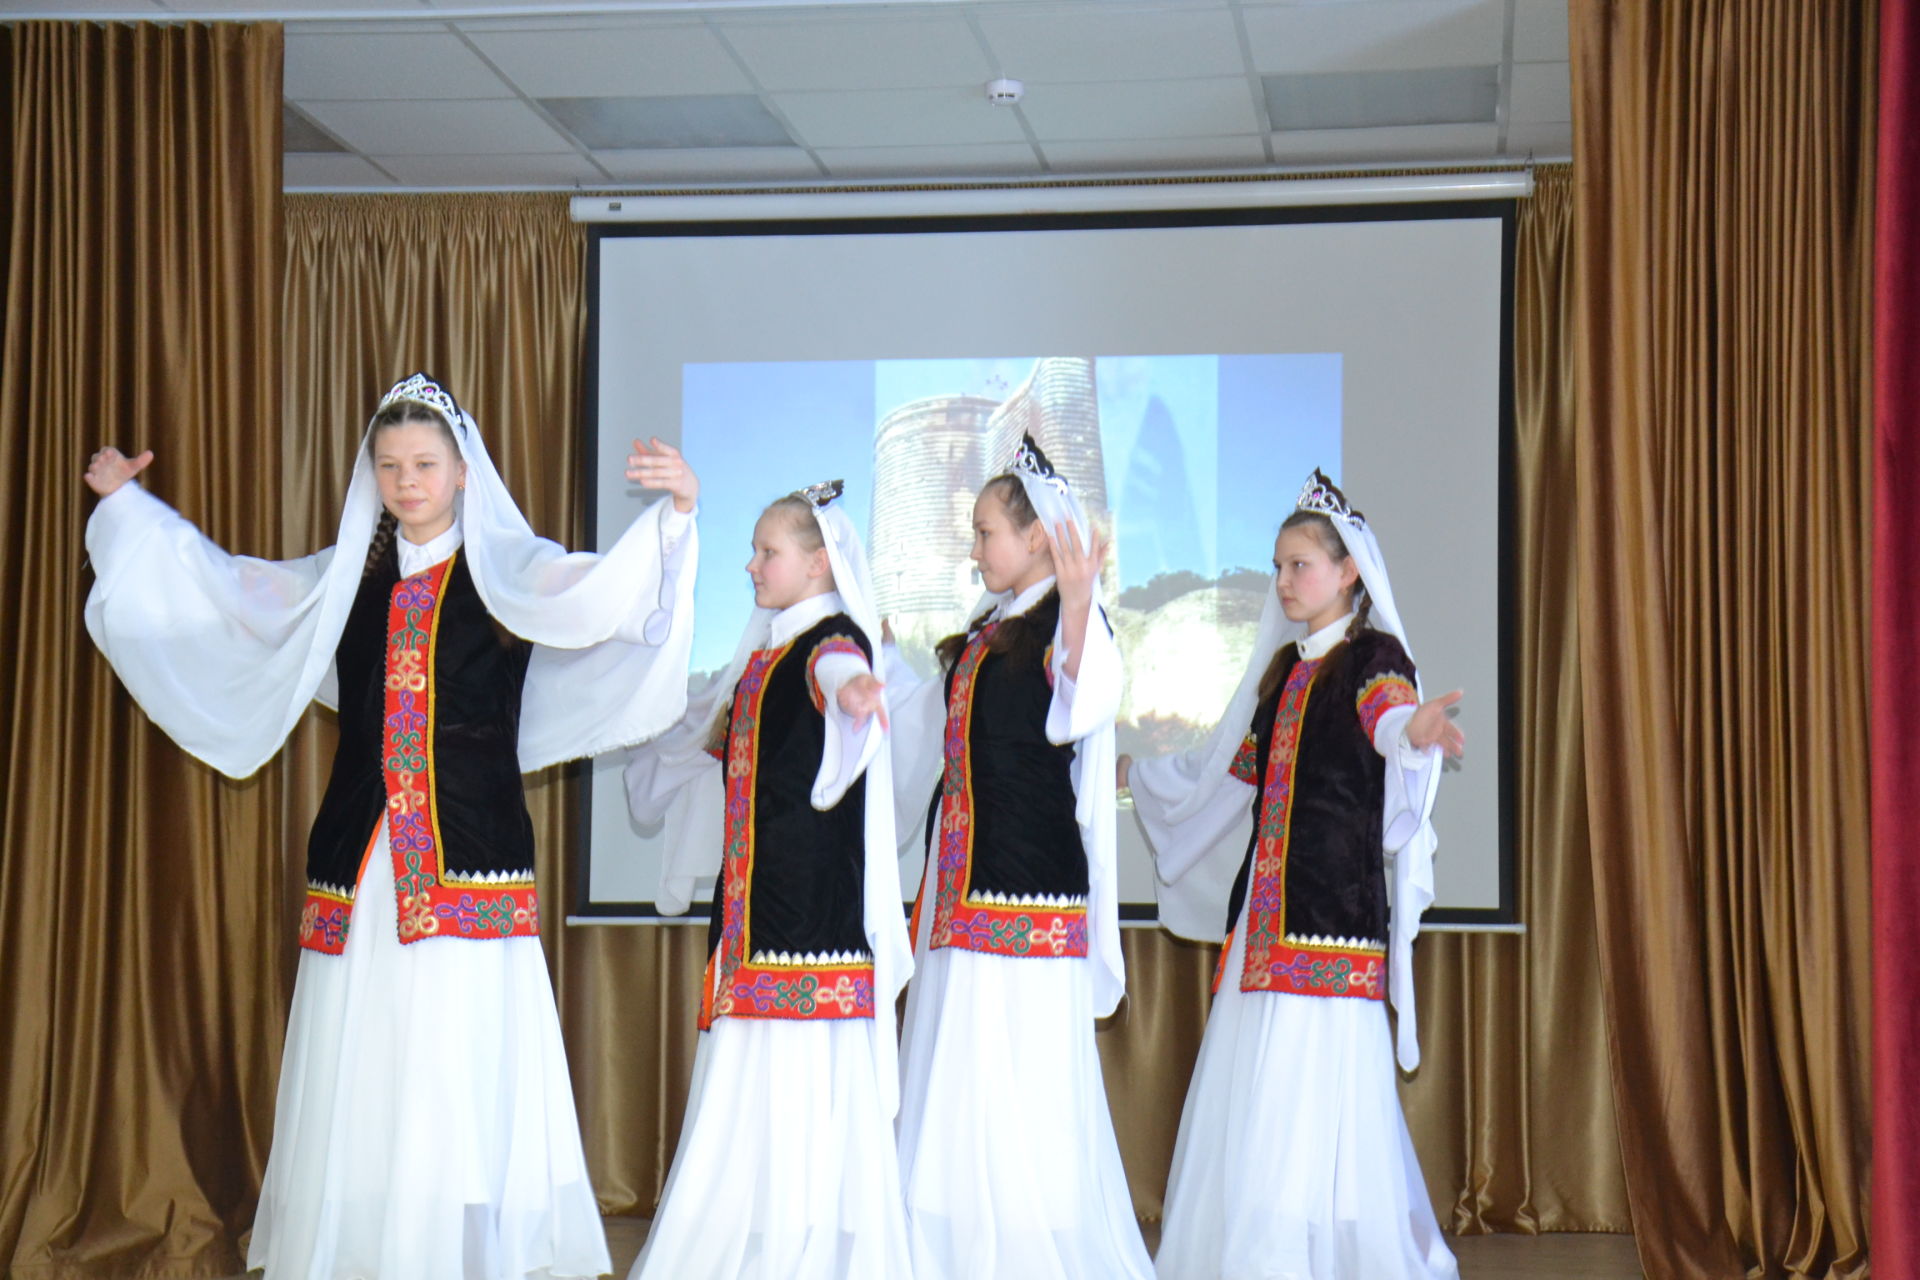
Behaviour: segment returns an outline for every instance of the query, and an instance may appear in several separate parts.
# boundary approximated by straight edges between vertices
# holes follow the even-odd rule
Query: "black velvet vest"
[[[376,823],[389,820],[415,784],[397,785],[392,750],[391,652],[409,626],[431,680],[406,710],[424,717],[427,728],[418,738],[430,767],[413,775],[430,810],[433,845],[410,863],[407,849],[394,850],[396,889],[451,908],[425,928],[404,938],[442,934],[485,936],[537,932],[537,920],[529,918],[534,857],[532,827],[524,802],[517,748],[521,696],[531,648],[495,627],[458,551],[441,577],[431,608],[419,610],[408,626],[394,630],[397,561],[394,557],[363,579],[335,654],[339,685],[339,741],[330,779],[310,836],[307,865],[310,893],[326,904],[350,900]],[[521,887],[506,909],[523,913],[515,928],[474,919],[473,912],[499,909],[502,884]],[[303,925],[303,944],[335,952],[341,947],[309,939]]]

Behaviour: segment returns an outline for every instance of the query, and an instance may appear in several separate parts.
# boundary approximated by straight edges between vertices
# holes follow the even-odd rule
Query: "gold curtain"
[[[233,549],[280,556],[282,488],[261,464],[262,421],[278,402],[282,32],[277,25],[123,25],[24,23],[6,32],[6,308],[0,377],[0,679],[6,690],[0,742],[6,801],[0,828],[0,1036],[8,1061],[0,1101],[0,1268],[17,1277],[216,1274],[239,1267],[234,1241],[247,1224],[265,1159],[290,974],[294,883],[280,854],[298,835],[286,817],[283,767],[231,785],[191,760],[144,720],[82,631],[84,524],[92,503],[79,475],[101,443],[156,450],[149,484]]]
[[[1867,1265],[1869,950],[1867,792],[1868,405],[1875,30],[1873,6],[1806,0],[1719,0],[1669,4],[1577,0],[1571,5],[1577,194],[1577,562],[1592,864],[1616,1093],[1627,1187],[1649,1276],[1864,1276]]]

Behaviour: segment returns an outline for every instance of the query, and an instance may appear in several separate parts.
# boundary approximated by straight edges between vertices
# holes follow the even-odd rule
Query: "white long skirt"
[[[792,1020],[721,1017],[700,1037],[688,1106],[674,1162],[644,1249],[629,1275],[639,1280],[911,1280],[892,1118],[884,1109],[875,1072],[874,1019]]]
[[[1145,1280],[1153,1269],[1135,1217],[1108,1105],[1095,1037],[1089,962],[1083,958],[1024,958],[923,947],[917,957],[904,1025],[900,1155],[915,1278],[927,1280]]]
[[[1382,1001],[1240,991],[1245,930],[1236,929],[1187,1095],[1172,1163],[1163,1236],[1156,1263],[1159,1280],[1455,1280],[1459,1269],[1439,1229],[1398,1100],[1394,1050]]]
[[[344,955],[301,953],[279,1082],[273,1142],[249,1249],[248,1268],[265,1268],[267,1280],[493,1280],[600,1275],[612,1270],[598,1207],[589,1183],[552,989],[539,939],[437,938],[401,945],[389,847],[383,823],[360,879]]]

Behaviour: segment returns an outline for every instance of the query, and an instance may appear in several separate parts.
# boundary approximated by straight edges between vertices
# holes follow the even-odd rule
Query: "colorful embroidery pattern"
[[[974,802],[969,753],[972,709],[978,672],[996,624],[989,624],[972,638],[957,663],[952,678],[945,737],[945,755],[935,877],[934,915],[930,927],[930,948],[949,947],[1009,956],[1085,956],[1087,952],[1087,923],[1084,903],[998,903],[974,896],[971,892]],[[911,934],[917,938],[921,903],[916,901]]]
[[[1258,770],[1257,737],[1250,731],[1243,740],[1230,765],[1230,775],[1251,786],[1261,785]]]
[[[348,898],[309,884],[299,928],[299,943],[302,948],[335,955],[343,954],[350,921],[351,904]]]
[[[1412,683],[1400,674],[1389,672],[1375,676],[1364,686],[1357,698],[1357,706],[1362,726],[1367,737],[1371,741],[1381,716],[1394,707],[1418,705],[1418,695]]]
[[[868,660],[866,654],[852,638],[845,635],[836,634],[826,637],[817,644],[808,659],[807,682],[808,693],[816,711],[825,712],[825,697],[817,681],[816,670],[820,661],[829,655],[844,654],[856,658],[864,665]]]
[[[1383,949],[1368,946],[1350,947],[1331,944],[1298,944],[1293,940],[1285,940],[1268,951],[1266,973],[1274,980],[1262,989],[1308,995],[1382,999],[1385,993],[1385,958]],[[1209,990],[1217,995],[1226,970],[1235,935],[1229,931],[1220,952]],[[1255,989],[1247,983],[1243,966],[1242,990]]]
[[[762,707],[769,677],[792,648],[791,642],[777,649],[754,651],[748,661],[733,696],[725,759],[726,786],[721,883],[722,930],[720,943],[706,968],[699,1027],[707,1031],[717,1017],[816,1019],[873,1016],[873,967],[870,959],[846,964],[797,956],[790,962],[751,959],[751,888],[755,851],[755,784],[758,767]]]

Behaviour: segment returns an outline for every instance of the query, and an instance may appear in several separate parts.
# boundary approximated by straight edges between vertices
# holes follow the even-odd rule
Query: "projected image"
[[[1249,355],[1158,355],[698,364],[683,367],[683,445],[702,473],[702,554],[694,667],[711,673],[725,666],[752,605],[744,571],[754,519],[772,497],[811,481],[844,477],[850,511],[867,537],[877,600],[909,661],[931,674],[933,643],[962,628],[982,597],[970,556],[972,502],[983,482],[1007,468],[1023,433],[1031,433],[1115,544],[1104,575],[1105,599],[1128,663],[1119,725],[1120,750],[1145,754],[1186,749],[1209,730],[1244,669],[1268,580],[1273,536],[1314,465],[1340,478],[1342,357],[1334,353]]]

